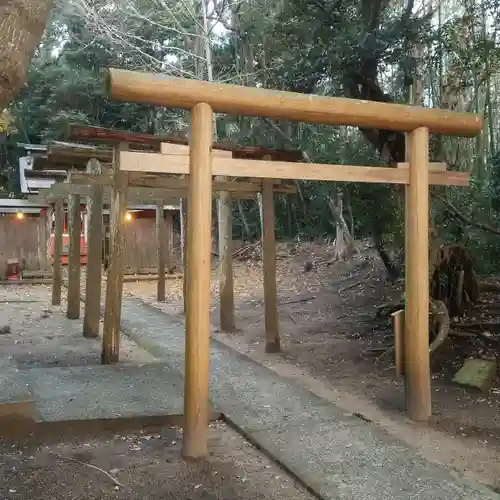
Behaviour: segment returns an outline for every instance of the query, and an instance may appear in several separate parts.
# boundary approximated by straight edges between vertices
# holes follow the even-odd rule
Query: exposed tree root
[[[450,326],[454,329],[471,331],[473,332],[478,330],[482,332],[486,331],[500,333],[500,323],[484,323],[479,322],[475,323],[454,323]]]
[[[383,304],[377,308],[376,317],[379,318],[383,318],[388,317],[395,312],[406,307],[404,302],[399,302],[395,303],[393,302],[389,302],[391,303],[387,303]]]
[[[460,331],[455,331],[451,330],[449,334],[451,336],[463,337],[474,338],[478,337],[485,341],[486,343],[493,344],[498,344],[499,340],[493,337],[491,337],[484,332],[482,331],[477,332],[465,331],[466,332]]]
[[[493,292],[500,293],[500,284],[491,282],[480,281],[479,280],[478,285],[479,292],[484,293]]]
[[[435,332],[437,328],[437,333],[430,345],[429,350],[430,354],[434,353],[437,349],[443,345],[449,335],[450,327],[450,320],[446,306],[443,301],[435,300],[431,300],[430,303],[432,327],[431,330]]]
[[[467,249],[460,245],[453,245],[449,246],[440,246],[438,251],[431,252],[430,259],[430,267],[432,271],[430,289],[431,297],[436,300],[440,300],[444,302],[449,312],[449,316],[461,316],[467,304],[471,303],[475,303],[479,300],[480,288],[480,283],[478,280],[473,268],[473,259]]]
[[[443,301],[435,300],[430,300],[430,332],[433,337],[433,339],[429,347],[429,354],[431,355],[439,349],[444,344],[450,333],[450,320],[446,306]],[[393,354],[395,349],[395,345],[393,345],[384,350],[377,360],[377,365]],[[401,304],[398,304],[398,308],[392,307],[393,311],[401,309]]]
[[[377,365],[381,363],[387,359],[388,358],[392,356],[392,355],[395,351],[395,346],[393,345],[388,348],[377,358],[376,363]]]

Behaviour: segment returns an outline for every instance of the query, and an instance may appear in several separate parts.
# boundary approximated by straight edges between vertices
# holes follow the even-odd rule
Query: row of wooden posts
[[[120,170],[118,153],[113,164],[113,180],[110,199],[110,230],[109,259],[106,284],[102,349],[102,364],[115,363],[119,360],[119,339],[124,268],[127,192],[132,174]],[[61,257],[63,233],[63,201],[67,193],[68,203],[69,237],[67,318],[77,320],[80,316],[81,286],[80,241],[80,210],[82,195],[77,194],[81,185],[71,183],[72,177],[70,173],[68,183],[54,186],[43,193],[47,199],[54,200],[54,215],[55,219],[52,294],[52,305],[59,305],[61,301],[62,275]],[[103,215],[104,187],[102,183],[95,182],[87,189],[88,225],[87,258],[83,326],[83,337],[94,338],[98,336],[101,313],[102,247],[104,234]],[[267,180],[262,183],[261,193],[263,210],[263,269],[265,313],[266,352],[277,352],[280,348],[276,282],[276,267],[274,193],[292,190],[277,186],[273,180]],[[220,266],[220,326],[222,331],[234,331],[235,327],[231,222],[229,220],[225,254]],[[165,225],[163,204],[158,201],[156,209],[156,226],[158,258],[157,301],[164,301],[166,293],[166,271],[171,268],[172,256],[172,215],[168,212]],[[101,166],[97,159],[90,159],[87,168],[88,177],[82,177],[82,182],[94,181],[101,175]],[[215,186],[233,189],[238,197],[241,189],[256,188],[243,184],[234,186],[230,183],[220,185],[213,180]],[[124,143],[116,147],[117,152],[129,149]],[[162,188],[153,188],[151,192],[163,193]],[[172,179],[169,185],[174,186],[177,179]],[[224,193],[228,200],[232,199],[230,193]]]

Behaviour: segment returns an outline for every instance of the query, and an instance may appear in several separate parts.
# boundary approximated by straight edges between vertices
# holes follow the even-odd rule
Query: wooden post
[[[157,291],[157,301],[161,302],[165,301],[165,278],[166,264],[165,231],[166,233],[164,214],[163,203],[158,203],[156,207],[156,230],[157,250],[158,268]]]
[[[419,128],[409,134],[410,182],[407,191],[407,219],[406,304],[405,320],[407,337],[405,341],[406,348],[405,369],[408,411],[410,418],[416,421],[426,421],[431,415],[430,366],[429,343],[429,291],[428,260],[429,202],[428,197],[429,157],[429,129]]]
[[[60,305],[61,303],[62,267],[61,259],[62,255],[63,235],[64,216],[63,199],[58,199],[55,203],[55,217],[54,240],[53,263],[52,294],[52,305]]]
[[[185,223],[186,208],[187,202],[186,198],[180,198],[180,208],[179,212],[180,220],[180,243],[181,263],[184,270],[184,264],[186,259],[185,250],[186,250],[185,245],[186,221]]]
[[[263,239],[262,243],[263,257],[264,298],[265,306],[266,352],[273,353],[280,351],[279,322],[277,304],[276,265],[275,219],[275,215],[273,185],[273,180],[263,180],[262,202],[263,220]]]
[[[49,270],[51,266],[50,243],[52,212],[51,206],[49,204],[44,211],[44,214],[40,216],[37,228],[38,252],[38,259],[40,270]]]
[[[86,283],[83,329],[83,337],[92,338],[98,337],[99,333],[101,297],[102,269],[103,216],[102,218],[103,204],[103,187],[96,185],[91,187],[91,195],[88,199],[88,216],[89,220],[87,254]],[[87,172],[96,175],[101,173],[101,165],[97,159],[90,159],[87,165]]]
[[[166,243],[165,241],[166,247],[166,269],[168,274],[172,274],[174,272],[173,249],[173,241],[174,237],[173,232],[173,218],[172,213],[169,209],[166,214],[165,220],[166,226]]]
[[[405,347],[404,343],[405,331],[404,310],[398,310],[392,314],[393,321],[394,341],[395,362],[396,370],[396,375],[399,377],[404,375],[404,367]]]
[[[211,151],[213,135],[213,115],[211,107],[203,102],[193,107],[192,112],[188,214],[188,245],[187,250],[188,272],[186,326],[185,373],[183,457],[191,459],[204,458],[207,454],[209,403],[208,397],[211,323],[210,311],[211,291],[211,261],[212,183],[212,158]]]
[[[80,316],[80,278],[81,256],[81,244],[80,246],[81,232],[80,203],[80,195],[70,195],[68,203],[69,239],[68,272],[68,292],[67,319],[78,319]]]
[[[187,212],[187,199],[181,199],[181,209],[180,213],[181,219],[181,254],[183,270],[183,312],[186,316],[187,308],[187,276],[188,272],[187,267],[187,219],[188,221]]]
[[[234,296],[233,273],[232,244],[232,226],[231,197],[230,193],[221,192],[218,200],[219,222],[218,234],[219,242],[219,282],[220,304],[220,325],[221,331],[230,332],[235,330]]]
[[[51,267],[51,244],[52,214],[53,212],[51,204],[46,210],[45,229],[44,254],[45,252],[45,269],[50,271]]]
[[[102,354],[101,358],[102,364],[116,363],[119,359],[119,351],[122,295],[125,251],[125,219],[127,204],[126,200],[128,181],[128,173],[120,171],[119,160],[119,151],[127,149],[126,143],[114,148],[113,173],[114,183],[111,191],[110,208],[110,255],[107,276],[103,336]]]

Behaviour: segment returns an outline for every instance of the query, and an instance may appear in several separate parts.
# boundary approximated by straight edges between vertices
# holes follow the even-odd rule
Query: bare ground
[[[112,434],[102,430],[93,435],[64,433],[65,437],[57,438],[51,433],[42,441],[32,439],[11,441],[4,439],[0,441],[0,499],[10,500],[23,499],[56,500],[125,499],[129,500],[164,499],[181,500],[210,499],[259,500],[264,499],[287,500],[312,500],[312,496],[301,487],[276,465],[233,430],[221,422],[210,423],[210,458],[195,464],[181,459],[182,429],[166,427],[128,433]],[[50,306],[50,286],[0,286],[0,327],[8,326],[10,330],[0,335],[1,355],[13,358],[21,369],[36,367],[77,366],[100,363],[101,339],[83,339],[81,320],[69,320],[65,317],[66,303],[56,307]],[[126,337],[122,336],[121,361],[125,363],[147,363],[156,359]]]
[[[392,331],[388,320],[375,320],[377,306],[401,298],[402,284],[392,285],[385,282],[385,272],[377,257],[369,249],[349,262],[340,262],[326,266],[331,250],[324,245],[307,243],[280,249],[278,256],[278,284],[282,353],[277,355],[264,355],[264,330],[262,268],[259,260],[235,262],[235,290],[237,331],[233,333],[214,332],[215,337],[286,376],[293,377],[310,389],[352,411],[357,411],[415,447],[428,458],[449,464],[463,472],[467,470],[484,482],[496,488],[500,487],[500,467],[496,458],[500,452],[500,379],[496,379],[488,395],[472,392],[454,385],[450,380],[466,357],[472,355],[491,355],[494,349],[472,338],[456,338],[433,359],[433,417],[428,426],[416,426],[407,420],[404,413],[404,384],[395,376],[394,368],[387,363],[378,363],[373,348],[391,344]],[[156,282],[126,283],[125,293],[136,295],[168,313],[182,318],[182,279],[167,282],[167,301],[159,305],[155,300]],[[489,315],[484,309],[492,305],[485,301],[468,315],[474,317]],[[218,325],[218,303],[213,303],[213,323],[216,330]],[[313,263],[312,269],[306,273],[304,267],[306,260]],[[211,288],[218,290],[215,269]],[[497,300],[493,295],[488,302]]]
[[[44,442],[0,443],[0,498],[7,500],[25,499],[58,500],[124,499],[129,500],[169,499],[176,500],[213,500],[217,499],[230,500],[312,500],[312,496],[292,480],[278,467],[248,443],[241,436],[221,422],[210,424],[210,457],[205,461],[196,463],[183,461],[181,457],[182,430],[170,427],[132,434],[94,437],[82,441],[77,439],[55,442]]]

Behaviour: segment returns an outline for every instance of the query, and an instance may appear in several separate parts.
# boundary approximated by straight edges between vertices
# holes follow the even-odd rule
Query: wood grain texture
[[[220,305],[219,310],[221,331],[230,332],[235,330],[235,313],[234,298],[232,234],[232,201],[230,193],[221,193],[218,200],[219,222],[219,229],[218,233],[219,241],[219,285]]]
[[[163,206],[160,204],[156,206],[156,234],[157,256],[158,265],[157,292],[157,302],[164,302],[165,300],[166,285],[165,281],[166,267],[166,232],[164,214]]]
[[[264,290],[265,316],[266,343],[265,348],[267,353],[280,352],[279,322],[277,302],[276,263],[275,219],[274,194],[271,187],[273,181],[266,181],[263,186],[262,201],[263,225],[263,268]]]
[[[63,201],[61,200],[56,200],[54,208],[54,219],[55,219],[53,251],[53,267],[52,290],[52,305],[60,305],[61,303],[62,269],[62,257],[63,235],[64,216]]]
[[[429,129],[419,128],[410,134],[409,148],[410,178],[410,183],[407,190],[407,279],[406,286],[407,308],[405,316],[406,332],[405,372],[407,393],[407,405],[410,418],[416,421],[426,421],[431,415],[430,366],[429,343],[429,278],[428,274],[429,258],[429,219],[429,198],[428,189],[429,167],[428,163],[429,145]]]
[[[100,309],[101,303],[102,256],[103,230],[103,190],[102,186],[96,185],[91,187],[91,196],[89,196],[87,206],[89,222],[88,232],[87,251],[86,281],[83,329],[83,336],[89,338],[98,338],[101,313]],[[94,175],[100,174],[101,168],[100,162],[94,158],[88,161],[87,172]]]
[[[403,168],[341,165],[284,162],[265,160],[250,160],[213,157],[213,175],[222,176],[243,177],[272,179],[316,180],[346,182],[409,184],[409,169]],[[158,155],[153,153],[133,152],[124,152],[121,156],[121,168],[126,171],[159,173],[188,174],[189,170],[188,158],[184,156],[172,155]],[[470,173],[464,172],[434,170],[429,173],[429,184],[444,185],[456,185],[465,186],[469,184]]]
[[[127,146],[122,144],[117,146],[114,165],[114,184],[112,192],[110,208],[110,256],[107,276],[102,351],[101,360],[103,364],[115,363],[119,361],[121,310],[122,301],[125,249],[125,217],[127,205],[127,193],[128,177],[127,173],[120,170],[118,150]]]
[[[419,127],[427,127],[432,132],[446,135],[473,136],[482,131],[483,121],[481,115],[406,105],[304,94],[186,79],[148,73],[143,73],[117,69],[108,70],[108,90],[113,99],[177,108],[189,109],[201,102],[209,104],[215,112],[246,116],[258,116],[281,120],[293,120],[309,123],[357,126],[367,128],[375,128],[398,131],[411,131]]]
[[[68,319],[78,319],[80,316],[80,285],[81,251],[81,245],[80,241],[81,235],[81,229],[80,206],[81,201],[79,195],[73,195],[69,197],[68,207],[69,239],[68,272],[68,291],[67,314]]]
[[[195,106],[192,111],[191,144],[187,233],[187,285],[185,393],[184,400],[185,409],[184,414],[183,456],[192,459],[204,458],[207,454],[209,403],[208,395],[211,323],[210,307],[211,297],[211,261],[212,243],[211,239],[212,201],[211,187],[212,183],[212,158],[211,151],[213,132],[213,115],[210,106],[202,103]]]

